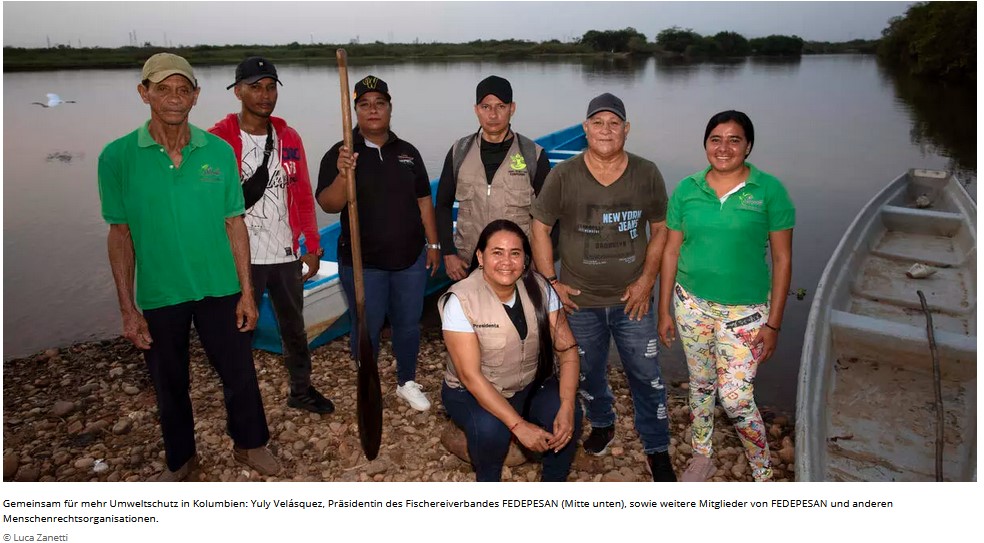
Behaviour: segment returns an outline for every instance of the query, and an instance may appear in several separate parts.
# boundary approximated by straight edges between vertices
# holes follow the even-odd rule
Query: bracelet
[[[436,243],[432,244],[429,243],[425,245],[427,249],[432,249],[439,250],[442,248],[441,247],[440,243]]]
[[[509,427],[509,429],[511,433],[514,432],[515,428],[524,421],[521,419],[513,424],[513,425]]]
[[[544,279],[551,285],[558,281],[558,277],[555,275],[551,275],[553,276],[547,277]]]
[[[776,327],[772,326],[766,322],[767,323],[763,323],[763,327],[764,326],[778,333],[781,329],[781,327]]]

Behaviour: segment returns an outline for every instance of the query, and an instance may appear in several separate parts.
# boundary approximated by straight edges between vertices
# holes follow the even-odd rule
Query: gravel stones
[[[55,349],[4,363],[4,481],[146,481],[155,479],[165,467],[155,395],[141,353],[122,338]],[[254,350],[254,360],[272,438],[271,448],[285,468],[277,480],[318,481],[475,481],[461,432],[459,446],[448,446],[449,430],[454,429],[439,399],[446,354],[439,330],[423,331],[417,378],[434,407],[424,413],[413,411],[395,395],[396,371],[390,366],[380,371],[384,408],[383,446],[377,459],[369,463],[361,452],[355,413],[356,377],[345,337],[313,351],[313,384],[336,404],[336,413],[324,416],[286,407],[288,380],[281,356]],[[202,481],[246,481],[262,479],[233,460],[220,382],[206,359],[198,340],[191,341],[191,392]],[[633,409],[623,372],[615,368],[609,373],[618,418],[610,455],[596,458],[578,449],[569,479],[573,481],[650,481],[639,439],[633,427]],[[751,473],[736,433],[719,409],[712,438],[717,481],[751,481]],[[667,411],[671,418],[671,459],[679,477],[692,454],[685,383],[669,387]],[[787,416],[765,411],[776,480],[792,480],[793,429]],[[540,464],[527,460],[518,449],[509,453],[503,481],[539,481]],[[389,341],[382,341],[381,360],[392,360]],[[586,437],[591,427],[586,422],[581,439]]]

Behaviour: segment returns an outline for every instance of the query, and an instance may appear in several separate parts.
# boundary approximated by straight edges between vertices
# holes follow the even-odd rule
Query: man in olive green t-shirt
[[[230,433],[234,443],[234,457],[265,475],[275,475],[281,466],[266,447],[269,435],[253,362],[249,331],[255,327],[257,311],[250,286],[248,234],[242,216],[244,209],[237,164],[229,144],[187,122],[200,90],[191,67],[183,57],[161,52],[146,60],[137,90],[143,102],[150,106],[150,120],[138,129],[106,145],[98,160],[98,183],[103,217],[110,225],[108,239],[109,259],[117,290],[125,337],[142,350],[156,391],[167,465],[159,481],[184,481],[197,466],[192,406],[189,394],[189,328],[193,321],[207,355],[222,381]],[[137,288],[134,304],[134,275]]]
[[[635,427],[642,441],[653,481],[676,481],[668,453],[669,435],[665,388],[658,361],[658,338],[651,298],[666,237],[665,219],[667,196],[662,176],[655,164],[623,150],[630,127],[622,100],[606,92],[590,101],[584,127],[588,143],[587,151],[553,168],[531,209],[534,258],[537,268],[554,287],[569,314],[568,321],[582,353],[580,391],[593,429],[583,445],[588,454],[604,455],[615,434],[614,398],[607,379],[607,364],[610,339],[614,338],[629,385],[635,412]],[[555,277],[550,234],[556,220],[560,221],[559,249],[561,264],[561,278]]]

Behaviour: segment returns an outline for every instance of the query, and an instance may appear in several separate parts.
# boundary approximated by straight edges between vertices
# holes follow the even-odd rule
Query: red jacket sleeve
[[[311,185],[305,150],[301,139],[295,130],[290,129],[298,144],[300,158],[298,164],[297,179],[292,188],[294,195],[297,217],[297,228],[294,232],[294,241],[298,242],[300,233],[304,235],[306,248],[309,253],[313,253],[317,251],[320,245],[320,236],[318,230],[313,192]]]

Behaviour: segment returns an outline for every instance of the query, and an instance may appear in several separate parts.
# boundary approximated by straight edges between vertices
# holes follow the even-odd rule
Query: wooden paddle
[[[365,298],[358,209],[357,205],[354,169],[345,171],[346,179],[348,214],[356,306],[358,340],[357,417],[361,445],[367,460],[376,459],[381,444],[382,424],[382,400],[379,374],[366,324],[365,313]],[[352,109],[347,70],[347,52],[341,48],[336,50],[336,57],[339,69],[344,146],[354,151],[352,129]]]

